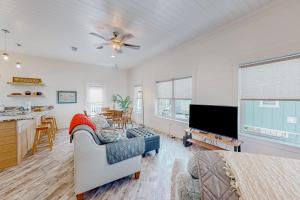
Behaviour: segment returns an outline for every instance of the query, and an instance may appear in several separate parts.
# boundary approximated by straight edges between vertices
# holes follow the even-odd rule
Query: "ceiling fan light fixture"
[[[114,43],[112,46],[114,50],[120,50],[121,49],[121,45],[119,44]]]
[[[6,62],[9,58],[9,55],[6,53],[1,54],[3,55],[3,58]]]

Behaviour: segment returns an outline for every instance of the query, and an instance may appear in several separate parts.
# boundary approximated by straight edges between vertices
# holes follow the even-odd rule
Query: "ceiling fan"
[[[134,37],[131,33],[123,34],[118,33],[120,32],[114,31],[113,33],[113,37],[109,39],[106,38],[97,33],[91,32],[90,35],[92,35],[102,39],[106,41],[105,43],[101,43],[98,45],[97,45],[96,49],[101,49],[105,46],[107,45],[111,45],[114,50],[118,53],[122,53],[122,47],[124,47],[138,50],[141,47],[138,45],[136,45],[125,43],[125,41]]]

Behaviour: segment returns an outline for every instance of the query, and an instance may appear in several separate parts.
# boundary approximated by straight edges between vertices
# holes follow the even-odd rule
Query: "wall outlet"
[[[297,117],[290,116],[288,117],[287,118],[287,123],[292,124],[296,124],[297,122]]]

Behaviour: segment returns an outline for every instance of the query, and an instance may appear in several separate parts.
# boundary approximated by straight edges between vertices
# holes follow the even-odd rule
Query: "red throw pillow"
[[[74,128],[79,125],[86,125],[90,127],[95,131],[96,131],[96,126],[88,117],[83,114],[75,114],[72,119],[69,127],[69,134],[71,134]]]

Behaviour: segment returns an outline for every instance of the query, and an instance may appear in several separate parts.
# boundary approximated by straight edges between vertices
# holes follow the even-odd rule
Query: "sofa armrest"
[[[176,200],[200,200],[201,195],[200,190],[200,184],[199,179],[195,179],[187,172],[181,172],[177,174],[176,179]]]
[[[74,179],[75,193],[78,194],[118,179],[135,173],[136,172],[141,171],[141,156],[137,156],[123,161],[112,165],[108,164],[106,156],[106,145],[100,145],[96,144],[92,136],[88,132],[83,130],[78,130],[74,135]]]

